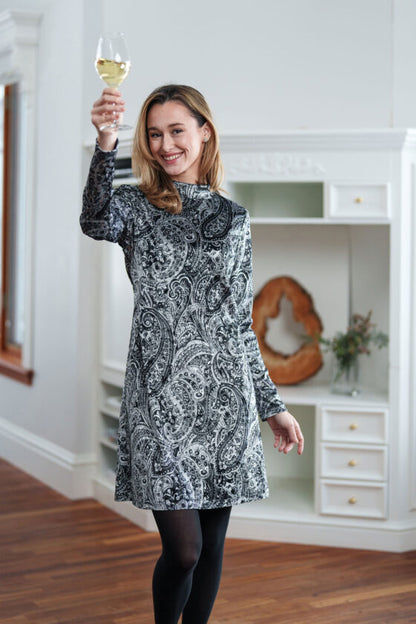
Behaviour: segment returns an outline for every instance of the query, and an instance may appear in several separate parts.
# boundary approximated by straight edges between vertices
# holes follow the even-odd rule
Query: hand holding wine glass
[[[116,116],[119,112],[116,108],[116,104],[120,104],[117,99],[111,100],[111,97],[116,98],[122,96],[116,89],[124,80],[127,76],[130,70],[131,64],[130,58],[123,33],[107,33],[100,36],[98,43],[95,62],[96,71],[100,77],[111,89],[104,89],[102,96],[104,102],[101,102],[101,107],[110,104],[114,104],[113,108],[102,109],[101,112],[107,116],[106,121],[99,126],[99,130],[102,131],[108,128],[120,130],[129,129],[132,127],[125,124],[120,124]],[[99,101],[94,104],[95,107]]]
[[[124,102],[121,97],[121,93],[116,89],[107,87],[103,91],[99,98],[94,103],[91,112],[91,121],[97,130],[98,136],[98,141],[101,148],[106,151],[112,150],[116,142],[118,131],[118,123],[121,118],[124,111]]]

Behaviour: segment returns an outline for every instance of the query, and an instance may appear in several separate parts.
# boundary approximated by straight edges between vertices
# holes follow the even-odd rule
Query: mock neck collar
[[[180,195],[182,200],[200,200],[208,198],[211,194],[211,192],[208,185],[204,185],[187,183],[174,180],[173,181]]]

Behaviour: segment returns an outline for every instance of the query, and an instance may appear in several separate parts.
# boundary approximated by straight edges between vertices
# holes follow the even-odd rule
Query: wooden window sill
[[[20,361],[20,358],[16,358],[14,355],[3,352],[0,355],[0,374],[11,378],[18,382],[23,383],[27,385],[31,385],[32,383],[34,371],[30,369],[23,367]]]

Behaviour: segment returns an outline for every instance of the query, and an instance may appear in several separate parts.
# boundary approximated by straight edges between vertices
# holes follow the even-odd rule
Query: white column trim
[[[415,373],[416,375],[416,267],[416,253],[415,249],[416,239],[416,218],[415,214],[416,206],[416,162],[411,163],[410,187],[411,197],[411,217],[412,221],[411,225],[412,231],[411,254],[410,270],[411,274],[412,294],[410,299],[411,313],[411,330],[410,351],[411,355],[410,368],[410,433],[409,437],[410,443],[409,453],[410,461],[410,511],[416,511],[416,402]]]

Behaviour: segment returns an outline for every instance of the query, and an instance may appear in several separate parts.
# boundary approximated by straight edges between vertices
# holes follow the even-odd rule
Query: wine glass
[[[131,62],[123,32],[116,32],[114,33],[105,33],[100,36],[97,47],[95,63],[96,70],[99,76],[108,86],[117,88],[126,79],[131,67]],[[115,118],[111,123],[107,123],[99,127],[101,131],[106,128],[116,128],[120,130],[132,129],[130,125],[124,124],[119,124]]]

